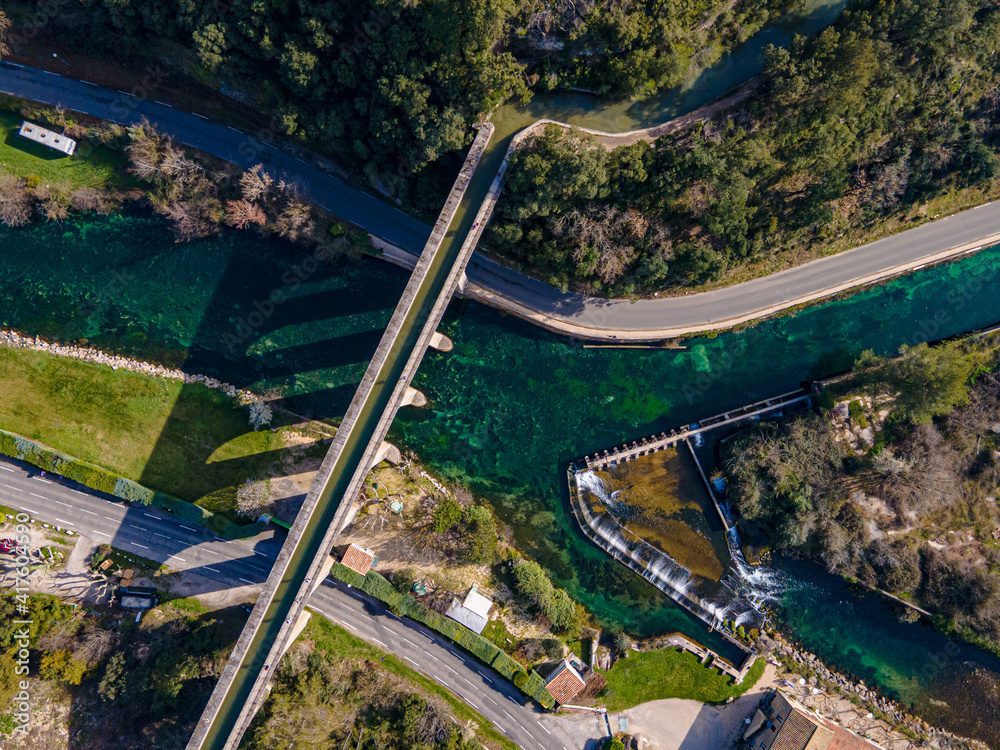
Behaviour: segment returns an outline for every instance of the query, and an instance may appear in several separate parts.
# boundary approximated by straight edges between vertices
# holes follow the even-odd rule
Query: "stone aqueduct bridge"
[[[424,396],[409,385],[429,345],[447,351],[451,343],[436,330],[450,300],[464,279],[464,270],[491,212],[504,175],[500,169],[477,213],[459,210],[494,128],[485,122],[479,132],[345,416],[211,698],[187,746],[187,750],[234,750],[268,694],[271,669],[305,626],[309,616],[304,604],[330,571],[332,548],[370,469],[397,449],[384,441],[399,406],[422,403]],[[484,191],[473,188],[468,202],[477,205]],[[479,174],[476,183],[489,178]]]

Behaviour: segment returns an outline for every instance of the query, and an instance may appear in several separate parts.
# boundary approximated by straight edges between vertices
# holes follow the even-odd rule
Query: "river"
[[[456,343],[450,354],[429,353],[415,383],[431,400],[429,409],[403,409],[394,426],[395,440],[414,449],[441,476],[468,482],[491,499],[500,518],[514,528],[518,541],[603,622],[645,636],[677,628],[715,648],[720,643],[697,621],[591,544],[574,527],[568,512],[563,469],[571,458],[797,387],[803,381],[842,371],[866,347],[884,353],[909,344],[987,326],[1000,321],[1000,298],[979,291],[1000,286],[1000,249],[994,248],[949,265],[937,267],[743,331],[690,342],[687,351],[588,349],[471,302],[453,302],[443,327]],[[60,340],[84,339],[106,348],[214,375],[244,387],[284,386],[292,409],[324,418],[343,412],[408,277],[402,271],[381,262],[343,259],[313,267],[296,247],[243,233],[176,246],[163,221],[140,212],[123,216],[79,219],[16,230],[0,229],[0,323]],[[848,590],[842,581],[811,565],[779,560],[787,589],[779,610],[782,629],[833,666],[855,674],[908,704],[928,720],[1000,746],[1000,716],[981,707],[1000,685],[1000,660],[964,644],[954,645],[923,625],[902,623],[879,598]],[[515,128],[543,115],[590,127],[618,130],[646,125],[701,104],[756,71],[753,42],[706,76],[716,76],[714,90],[698,78],[675,102],[613,105],[599,110],[591,97],[564,94],[539,96],[526,108],[505,106],[493,118],[501,127],[492,156],[498,158]],[[265,300],[280,287],[290,300],[269,311]],[[817,5],[835,17],[840,3]]]

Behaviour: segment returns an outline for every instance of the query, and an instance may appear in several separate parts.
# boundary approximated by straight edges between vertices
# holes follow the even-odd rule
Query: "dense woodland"
[[[764,89],[747,103],[685,133],[619,149],[610,153],[587,136],[549,128],[515,155],[487,244],[500,254],[554,284],[596,294],[621,295],[732,278],[751,261],[788,258],[852,231],[860,239],[887,217],[919,214],[915,207],[933,197],[967,187],[991,187],[1000,170],[998,133],[1000,10],[992,0],[853,0],[841,20],[814,39],[797,38],[790,49],[766,49]]]
[[[725,443],[721,459],[730,484],[728,498],[744,520],[761,527],[777,549],[796,550],[825,564],[830,570],[915,601],[970,638],[1000,651],[1000,511],[996,508],[1000,487],[1000,366],[997,347],[983,344],[953,343],[935,347],[902,348],[900,357],[886,360],[867,353],[858,360],[851,380],[824,394],[818,414],[810,411],[775,423],[758,424]],[[850,398],[849,423],[855,433],[869,429],[870,442],[850,440],[829,409]]]
[[[455,165],[446,161],[439,176],[423,168],[465,147],[471,140],[471,124],[508,98],[528,99],[533,89],[582,84],[613,97],[652,93],[657,87],[676,84],[692,65],[708,63],[794,3],[790,0],[633,0],[624,3],[608,0],[427,0],[418,3],[401,0],[296,0],[280,3],[228,0],[198,3],[175,0],[80,0],[61,7],[58,15],[34,13],[44,2],[13,2],[14,39],[48,39],[140,68],[149,60],[171,71],[170,79],[182,86],[185,78],[207,83],[239,96],[273,117],[273,128],[333,157],[412,204],[429,189],[435,196]],[[46,19],[40,30],[32,26],[38,17]]]

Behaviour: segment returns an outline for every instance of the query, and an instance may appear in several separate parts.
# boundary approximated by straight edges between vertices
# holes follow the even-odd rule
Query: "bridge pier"
[[[412,405],[414,406],[421,407],[426,406],[428,402],[426,397],[420,390],[408,386],[400,403],[400,407]]]
[[[459,279],[457,290],[459,294],[464,294],[468,283],[468,279],[467,274],[463,271]]]
[[[389,461],[390,463],[397,464],[401,463],[402,457],[398,447],[386,441],[382,441],[379,448],[369,469],[376,467],[380,463],[385,460]]]
[[[453,350],[453,343],[451,339],[445,335],[437,331],[436,331],[431,335],[429,346],[437,351],[446,352]]]
[[[336,560],[332,555],[328,555],[324,564],[317,575],[314,579],[309,595],[313,595],[318,589],[329,574],[331,569]]]

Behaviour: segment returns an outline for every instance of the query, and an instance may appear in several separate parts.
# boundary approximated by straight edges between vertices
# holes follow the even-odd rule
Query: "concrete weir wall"
[[[271,671],[262,670],[265,664],[276,665],[293,639],[296,624],[310,592],[321,581],[329,554],[384,439],[397,410],[457,286],[475,244],[467,239],[449,268],[434,263],[494,128],[486,122],[480,130],[363,378],[246,625],[187,746],[187,750],[234,750],[267,695]],[[293,563],[302,544],[318,550],[304,575]],[[275,618],[286,618],[269,647],[264,641],[252,649],[261,628],[273,627]],[[389,387],[393,391],[370,434],[370,409]],[[448,274],[427,316],[421,321],[421,313],[442,272]],[[312,517],[322,518],[330,503],[337,503],[335,514],[326,528],[317,528]],[[233,706],[236,689],[251,679],[254,683],[239,707]],[[278,598],[279,586],[297,588],[295,603],[285,610],[280,603],[287,598],[287,588]],[[333,484],[343,481],[345,471],[352,472],[345,491],[333,497]],[[351,463],[361,434],[366,443],[359,462]],[[416,325],[421,332],[414,340],[409,337]],[[239,714],[233,724],[232,713],[238,708]],[[317,534],[323,534],[317,547]]]

